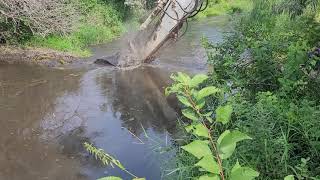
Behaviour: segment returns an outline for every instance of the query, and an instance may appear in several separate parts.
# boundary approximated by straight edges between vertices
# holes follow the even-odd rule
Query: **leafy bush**
[[[237,130],[225,130],[221,133],[217,130],[219,126],[228,124],[231,118],[232,111],[232,106],[228,104],[217,106],[215,109],[215,120],[212,118],[214,111],[213,109],[206,109],[207,101],[209,96],[224,97],[221,89],[211,86],[200,88],[201,84],[209,78],[205,75],[197,75],[192,78],[183,73],[179,73],[170,77],[175,81],[172,85],[166,89],[166,95],[172,94],[176,94],[178,99],[183,105],[182,113],[184,117],[191,121],[184,126],[187,133],[191,134],[191,140],[185,145],[181,147],[186,152],[195,157],[195,161],[187,162],[184,166],[191,166],[191,169],[196,169],[196,173],[190,178],[196,178],[200,180],[215,179],[215,180],[222,179],[238,180],[241,179],[253,179],[259,175],[259,173],[248,167],[243,167],[237,162],[230,168],[226,168],[224,166],[235,151],[237,144],[241,141],[246,140],[251,138],[245,134]]]
[[[320,106],[317,106],[312,102],[304,100],[296,103],[279,98],[271,93],[259,93],[255,102],[248,101],[242,97],[235,97],[233,103],[235,113],[233,127],[241,130],[249,134],[255,139],[249,142],[245,142],[239,146],[236,157],[240,157],[245,162],[258,169],[261,174],[261,179],[281,179],[287,174],[295,174],[295,170],[294,166],[300,164],[301,158],[309,158],[308,165],[308,177],[319,175],[320,171],[319,161],[320,159],[320,136],[318,118],[320,111]]]
[[[312,95],[312,93],[305,93],[304,90],[319,86],[318,78],[310,78],[310,72],[317,69],[318,59],[311,60],[308,56],[308,52],[313,51],[320,39],[319,32],[320,28],[320,24],[315,21],[315,12],[311,12],[307,10],[300,16],[293,18],[287,13],[275,14],[274,11],[275,4],[265,1],[257,0],[254,4],[254,8],[250,14],[241,18],[236,28],[237,32],[227,38],[223,44],[217,46],[207,45],[208,50],[209,62],[215,66],[215,75],[220,79],[231,80],[236,87],[241,87],[246,88],[249,92],[254,94],[260,91],[272,91],[282,89],[286,92],[286,96],[299,97],[303,94],[307,96]],[[293,81],[296,83],[294,86]]]
[[[320,97],[318,91],[320,87],[319,67],[320,61],[318,53],[320,38],[319,34],[320,26],[318,19],[319,9],[313,1],[293,1],[289,3],[302,3],[301,9],[284,9],[280,8],[286,0],[279,0],[271,1],[257,0],[253,2],[254,7],[250,13],[244,15],[238,19],[234,33],[227,36],[222,44],[214,45],[204,39],[203,43],[207,51],[209,62],[214,68],[211,81],[206,82],[210,85],[217,82],[223,84],[230,92],[235,115],[232,119],[230,126],[248,134],[254,140],[241,143],[231,161],[239,160],[241,162],[257,168],[260,173],[259,179],[282,179],[289,174],[294,174],[285,179],[319,179],[320,170],[319,163],[320,141],[319,128]]]

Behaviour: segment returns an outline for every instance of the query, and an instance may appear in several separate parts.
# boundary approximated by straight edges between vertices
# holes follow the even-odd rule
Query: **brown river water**
[[[177,43],[169,45],[153,63],[136,69],[123,71],[114,68],[91,65],[62,70],[26,65],[0,65],[0,180],[93,180],[100,177],[113,175],[129,179],[128,175],[117,168],[105,167],[95,160],[83,149],[82,142],[89,142],[106,151],[121,161],[128,170],[138,176],[145,177],[149,180],[174,179],[174,177],[165,175],[174,167],[174,151],[164,152],[173,145],[173,139],[178,138],[176,123],[178,108],[175,99],[164,97],[164,88],[170,84],[170,74],[177,71],[182,71],[190,74],[207,72],[206,58],[204,50],[200,45],[200,38],[205,35],[213,42],[222,42],[222,33],[230,30],[230,24],[227,17],[216,17],[191,23],[187,34]],[[122,44],[116,41],[108,44],[92,47],[95,56],[85,61],[89,65],[95,58],[115,53]]]

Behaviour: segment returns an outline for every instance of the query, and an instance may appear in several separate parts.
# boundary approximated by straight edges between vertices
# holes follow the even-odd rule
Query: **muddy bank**
[[[72,54],[61,52],[56,51],[48,49],[36,48],[26,48],[7,46],[0,46],[0,64],[35,64],[50,67],[60,67],[69,64],[71,64],[80,59],[81,58],[77,56]]]

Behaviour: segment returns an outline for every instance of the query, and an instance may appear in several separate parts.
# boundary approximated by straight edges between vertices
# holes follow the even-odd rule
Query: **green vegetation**
[[[119,36],[124,30],[121,19],[126,11],[119,8],[124,8],[124,5],[120,6],[118,2],[111,3],[101,0],[73,0],[69,1],[61,0],[50,0],[45,3],[35,3],[32,1],[25,1],[30,6],[30,10],[18,9],[9,9],[3,8],[9,3],[16,3],[12,6],[16,6],[20,2],[9,1],[0,3],[0,9],[3,9],[3,14],[0,15],[0,23],[1,27],[0,32],[0,39],[8,44],[19,44],[24,46],[39,47],[43,47],[72,53],[83,56],[89,55],[91,53],[85,48],[90,45],[109,41]],[[20,15],[16,17],[12,17],[9,13],[20,13]],[[54,6],[52,10],[45,9],[46,5]],[[40,22],[31,20],[41,17]],[[33,9],[39,9],[39,11],[33,11]],[[4,7],[2,8],[2,3]]]
[[[104,3],[97,0],[95,1],[81,0],[80,8],[81,12],[81,18],[77,25],[75,25],[74,29],[71,33],[64,35],[50,35],[46,37],[35,36],[30,38],[25,44],[29,46],[37,46],[44,47],[61,51],[65,51],[75,53],[79,55],[85,56],[91,53],[85,48],[90,45],[107,42],[119,36],[123,31],[122,23],[120,19],[119,14],[111,4]]]
[[[127,173],[134,178],[131,180],[146,180],[143,178],[139,178],[130,172],[123,166],[119,160],[117,160],[113,157],[102,150],[95,147],[91,144],[85,142],[84,145],[83,143],[85,149],[97,159],[95,160],[97,160],[101,161],[103,165],[107,166],[109,165],[113,167],[115,166],[119,168],[123,171]],[[112,176],[107,177],[100,178],[97,180],[122,180],[121,178]]]
[[[223,15],[230,14],[245,12],[247,12],[251,10],[252,8],[252,1],[250,0],[212,0],[214,1],[209,1],[209,3],[207,9],[202,12],[199,13],[195,18],[201,19],[202,18],[206,18],[206,17]]]
[[[187,162],[189,166],[189,172],[193,172],[199,180],[213,180],[226,179],[234,180],[247,179],[249,180],[259,176],[259,173],[248,167],[243,167],[237,162],[229,167],[225,167],[224,165],[235,151],[238,142],[252,138],[237,130],[233,130],[225,129],[225,126],[230,122],[232,111],[232,106],[227,103],[212,107],[210,103],[206,102],[207,100],[217,102],[217,103],[225,100],[222,90],[214,86],[208,86],[200,89],[201,84],[209,78],[205,75],[197,75],[191,78],[187,75],[179,72],[176,76],[172,76],[174,83],[172,86],[166,89],[166,96],[173,93],[176,94],[178,99],[184,106],[182,113],[185,118],[189,119],[190,122],[184,125],[186,132],[191,135],[190,137],[181,148],[188,153],[186,156],[192,156],[196,157]],[[215,120],[211,117],[215,111]]]
[[[320,87],[320,35],[319,10],[318,1],[300,1],[278,0],[269,1],[261,0],[254,0],[253,9],[239,18],[233,34],[227,36],[222,44],[214,45],[204,39],[203,43],[207,51],[209,62],[213,68],[208,79],[201,88],[214,86],[225,91],[224,97],[218,100],[212,97],[207,98],[204,105],[205,112],[216,110],[216,113],[212,115],[208,114],[210,118],[219,118],[219,108],[227,104],[234,108],[230,122],[223,126],[219,125],[213,126],[211,136],[215,137],[226,129],[236,129],[249,135],[253,140],[240,142],[233,155],[221,164],[225,169],[230,170],[235,162],[239,162],[255,169],[261,174],[256,178],[265,180],[282,179],[320,179],[320,125],[319,121],[320,105],[320,95],[318,91]],[[178,152],[177,175],[179,179],[190,179],[201,176],[204,172],[192,170],[195,159],[183,145]],[[188,123],[187,119],[198,119],[200,115],[187,113],[182,110],[183,115],[188,118],[182,121]],[[178,100],[183,103],[183,107],[190,106],[188,101],[178,96]],[[186,88],[179,86],[177,93],[184,93]],[[194,136],[190,139],[184,138],[189,141],[196,141],[198,137]],[[228,107],[221,112],[229,112]],[[199,155],[199,151],[191,154]],[[191,94],[198,91],[190,90]],[[239,179],[253,179],[251,177]],[[231,175],[226,178],[232,179]]]

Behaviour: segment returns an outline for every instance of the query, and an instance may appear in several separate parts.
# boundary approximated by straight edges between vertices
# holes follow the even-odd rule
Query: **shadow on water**
[[[152,180],[162,179],[163,168],[169,168],[167,162],[174,157],[174,152],[168,153],[160,153],[163,149],[172,146],[171,140],[177,137],[176,122],[178,107],[175,100],[164,96],[164,90],[171,82],[169,77],[172,72],[179,71],[194,73],[206,71],[205,52],[199,45],[199,40],[202,35],[207,35],[212,40],[219,43],[222,39],[222,32],[226,31],[228,26],[226,18],[213,18],[212,20],[203,22],[196,22],[190,26],[189,33],[178,42],[165,49],[153,64],[132,70],[122,71],[107,67],[97,67],[92,69],[64,70],[56,70],[24,65],[0,65],[0,124],[2,128],[0,132],[0,179],[20,180],[57,179],[62,180],[95,179],[103,176],[112,175],[120,176],[129,179],[128,175],[115,168],[105,168],[86,153],[82,146],[82,142],[90,142],[103,149],[121,161],[130,171],[139,176]],[[96,57],[115,52],[120,44],[116,42],[111,44],[98,46],[93,48]]]

